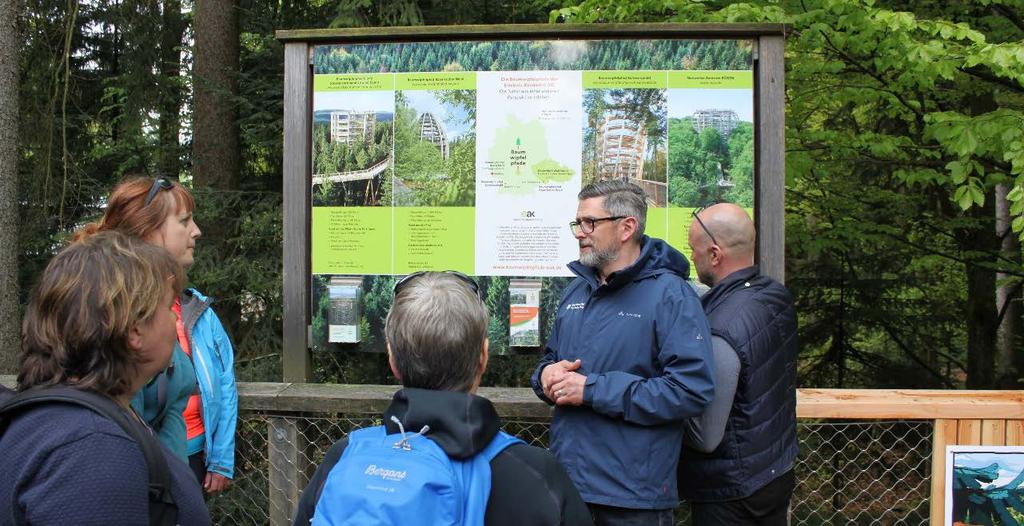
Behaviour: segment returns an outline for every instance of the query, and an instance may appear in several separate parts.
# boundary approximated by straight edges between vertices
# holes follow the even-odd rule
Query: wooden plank
[[[294,418],[273,417],[268,420],[268,459],[269,463],[268,496],[268,515],[271,526],[286,526],[290,524],[302,491],[307,484],[311,464],[306,454],[306,446],[307,442],[302,421]]]
[[[832,389],[797,389],[797,416],[802,419],[839,418],[844,419],[954,419],[968,417],[980,419],[1014,420],[1005,430],[1009,436],[1024,436],[1021,424],[1024,419],[1024,391],[987,391]],[[353,385],[286,383],[244,383],[239,383],[240,407],[244,409],[289,412],[378,412],[386,408],[398,386],[390,385]],[[484,387],[479,390],[480,395],[490,399],[503,417],[544,417],[550,415],[550,408],[538,399],[530,388],[502,388]]]
[[[798,389],[798,418],[900,419],[938,419],[967,417],[981,419],[1024,419],[1024,391],[932,390],[846,389]]]
[[[303,43],[287,43],[285,47],[283,205],[283,379],[288,382],[305,382],[312,378],[309,351],[307,347],[307,325],[309,321],[310,284],[309,279],[309,238],[310,210],[309,201],[311,165],[311,128],[312,110],[311,91],[312,77],[309,62],[309,46]]]
[[[368,385],[243,383],[239,387],[239,409],[289,413],[296,412],[322,413],[381,414],[388,407],[394,394],[400,387],[393,385]],[[499,415],[504,418],[550,418],[551,408],[537,398],[531,388],[480,388],[478,394],[492,401]]]
[[[1024,445],[1024,420],[1006,420],[1006,437],[1005,444],[1009,446],[1020,446]]]
[[[797,389],[797,416],[802,419],[838,418],[843,419],[955,419],[967,417],[982,419],[1012,420],[1006,424],[1007,444],[1015,443],[1009,438],[1024,440],[1024,391],[982,391],[850,389]],[[240,397],[239,405],[241,409],[289,412],[373,412],[385,409],[398,385],[361,385],[240,382],[238,386]],[[481,387],[478,394],[492,401],[502,416],[537,417],[549,416],[550,408],[538,399],[530,388],[503,388]]]
[[[958,423],[957,444],[962,445],[981,445],[982,437],[982,431],[981,426],[982,420],[976,419],[960,419]]]
[[[984,419],[981,424],[981,444],[999,446],[1005,445],[1006,437],[1006,421],[1001,419]]]
[[[933,442],[931,480],[930,511],[930,526],[943,526],[943,520],[945,501],[945,453],[947,445],[957,444],[958,425],[956,420],[946,419],[935,420],[933,434]]]
[[[421,41],[485,40],[510,40],[556,38],[589,38],[612,39],[639,38],[754,38],[764,35],[784,35],[787,27],[781,24],[758,24],[732,23],[724,24],[701,23],[697,24],[517,24],[495,25],[425,26],[407,27],[279,30],[274,35],[280,41],[327,42],[341,43],[358,42],[398,42]]]
[[[755,67],[756,138],[755,155],[755,207],[757,234],[757,260],[763,273],[783,283],[785,276],[785,209],[784,196],[785,174],[785,127],[784,36],[761,36],[757,42],[757,61]]]

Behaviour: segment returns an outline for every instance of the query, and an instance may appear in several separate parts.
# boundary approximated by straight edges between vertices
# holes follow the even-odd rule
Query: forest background
[[[277,29],[438,24],[661,22],[779,22],[787,24],[786,282],[796,299],[801,319],[801,387],[1018,388],[1024,375],[1021,246],[1024,209],[1024,1],[976,0],[948,4],[939,2],[810,0],[739,3],[668,0],[317,0],[308,2],[253,0],[0,0],[0,247],[0,369],[11,373],[16,366],[20,313],[42,268],[72,230],[96,217],[110,188],[127,174],[175,175],[196,191],[197,221],[204,231],[189,280],[217,299],[217,308],[236,344],[240,380],[280,380],[281,364],[282,45],[273,38]],[[381,354],[323,352],[313,355],[318,381],[389,383],[386,362]],[[537,356],[515,355],[493,360],[485,385],[524,385]]]

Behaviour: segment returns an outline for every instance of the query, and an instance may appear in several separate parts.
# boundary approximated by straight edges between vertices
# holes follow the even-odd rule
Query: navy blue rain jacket
[[[576,261],[568,266],[578,277],[568,286],[561,301],[545,355],[531,379],[534,390],[542,400],[552,403],[542,392],[539,375],[545,366],[563,360],[583,360],[578,372],[586,376],[583,407],[557,406],[553,412],[549,447],[564,466],[586,502],[635,509],[666,509],[678,506],[675,472],[683,435],[680,420],[701,414],[713,396],[714,390],[709,326],[698,298],[686,281],[689,265],[685,257],[662,240],[643,237],[640,257],[632,266],[613,274],[605,285],[600,285],[595,270]]]

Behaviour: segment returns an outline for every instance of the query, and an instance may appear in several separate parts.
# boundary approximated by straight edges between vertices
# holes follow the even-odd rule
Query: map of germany
[[[495,139],[488,150],[488,160],[492,175],[503,183],[501,192],[517,194],[529,194],[536,191],[538,185],[550,183],[561,183],[570,181],[576,175],[573,169],[561,164],[549,157],[547,132],[540,120],[521,121],[514,116],[508,114],[505,126],[495,129]]]

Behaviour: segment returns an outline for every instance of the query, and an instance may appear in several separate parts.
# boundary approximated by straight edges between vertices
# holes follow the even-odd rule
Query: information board
[[[733,202],[752,210],[754,203],[754,81],[751,40],[524,40],[323,45],[313,47],[311,218],[310,233],[314,348],[331,348],[333,343],[357,343],[360,350],[383,350],[382,325],[395,277],[419,270],[457,270],[479,278],[492,316],[491,351],[501,353],[513,345],[538,347],[546,336],[561,291],[571,274],[565,265],[578,257],[578,246],[567,224],[574,219],[579,189],[595,180],[624,179],[639,185],[648,196],[647,234],[664,239],[687,255],[686,234],[694,208],[717,202]],[[334,327],[331,313],[358,313],[359,321]]]

